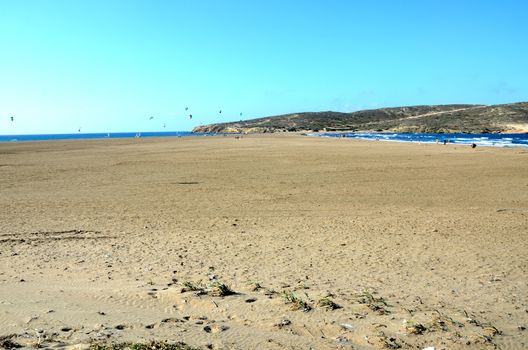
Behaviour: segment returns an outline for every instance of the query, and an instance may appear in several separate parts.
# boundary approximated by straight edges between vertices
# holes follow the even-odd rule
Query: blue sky
[[[268,0],[264,1],[152,1],[0,0],[0,134],[51,133],[92,132],[189,130],[196,125],[303,111],[350,111],[391,106],[460,103],[508,103],[528,100],[528,1],[426,1],[309,1]]]

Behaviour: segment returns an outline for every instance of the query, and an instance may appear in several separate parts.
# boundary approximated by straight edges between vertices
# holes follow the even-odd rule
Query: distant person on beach
[[[472,143],[471,146],[471,148],[475,148],[478,146],[474,143]]]
[[[445,145],[447,144],[447,140],[444,139],[443,142],[444,146]]]

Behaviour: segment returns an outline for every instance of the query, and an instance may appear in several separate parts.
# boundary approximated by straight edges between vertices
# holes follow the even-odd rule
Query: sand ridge
[[[290,134],[223,137],[71,141],[0,144],[0,201],[3,208],[0,223],[0,336],[11,336],[18,344],[69,347],[94,341],[114,342],[158,339],[183,342],[197,347],[245,349],[325,349],[426,348],[525,348],[527,343],[528,289],[527,283],[528,181],[528,151],[521,149],[409,144],[304,137]],[[237,293],[223,297],[210,295],[211,284],[220,281]],[[181,292],[187,283],[204,289]],[[305,312],[300,301],[312,308]]]

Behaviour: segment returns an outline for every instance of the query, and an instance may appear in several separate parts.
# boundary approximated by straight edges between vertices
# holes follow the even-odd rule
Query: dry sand
[[[0,336],[26,346],[81,347],[93,341],[112,342],[157,340],[182,341],[194,347],[224,349],[371,349],[387,347],[453,349],[528,348],[528,267],[528,149],[505,149],[448,145],[423,145],[305,137],[298,135],[255,135],[239,139],[222,137],[0,143]],[[222,297],[210,295],[209,284],[217,280],[227,284],[238,294]],[[313,308],[309,311],[298,310],[285,296],[291,293]],[[181,292],[185,282],[203,283],[204,292]],[[324,295],[341,307],[334,310],[317,304]]]

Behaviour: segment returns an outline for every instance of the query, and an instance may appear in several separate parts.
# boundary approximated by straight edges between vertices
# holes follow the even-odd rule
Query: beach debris
[[[335,340],[335,341],[341,344],[345,344],[350,343],[350,340],[347,338],[343,336],[339,336],[333,339]]]
[[[43,341],[46,337],[44,330],[39,329],[35,329],[36,337],[37,337],[37,341],[33,344],[31,345],[35,348],[41,348],[42,346]]]
[[[225,331],[229,329],[229,327],[225,325],[221,325],[215,324],[217,325],[213,325],[212,328],[213,333],[221,332]]]
[[[501,276],[492,275],[490,278],[489,282],[491,283],[492,282],[499,282],[503,280],[499,277]]]
[[[307,312],[311,310],[312,308],[308,303],[299,297],[294,293],[291,291],[285,291],[281,294],[286,300],[287,303],[291,304],[291,309],[295,311],[296,310],[302,310],[303,312]]]
[[[434,346],[430,346],[432,347],[428,347],[421,349],[424,350],[436,350]]]
[[[40,317],[38,316],[31,316],[28,318],[27,319],[25,323],[28,324],[35,320],[36,320]]]
[[[272,288],[267,288],[264,293],[265,297],[266,296],[270,299],[272,299],[274,296],[280,294],[277,291]]]
[[[175,323],[182,322],[184,321],[177,319],[179,318],[169,317],[171,318],[166,318],[161,320],[160,322],[163,323]]]
[[[247,303],[252,303],[256,301],[258,299],[254,298],[248,298],[244,301]]]
[[[340,324],[340,326],[345,330],[349,331],[353,329],[353,326],[351,324],[345,323]]]
[[[289,319],[285,318],[283,318],[276,324],[274,325],[280,329],[282,329],[284,327],[291,325],[292,323]]]

